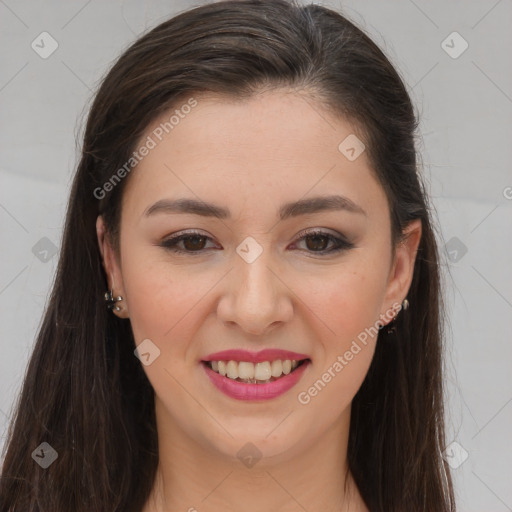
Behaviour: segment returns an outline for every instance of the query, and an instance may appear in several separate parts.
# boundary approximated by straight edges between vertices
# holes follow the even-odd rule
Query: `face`
[[[328,430],[347,428],[351,401],[365,378],[375,349],[377,325],[389,323],[409,289],[421,227],[418,221],[408,227],[409,238],[392,253],[389,211],[385,193],[371,171],[365,150],[354,161],[352,152],[340,151],[339,144],[356,131],[346,120],[332,116],[300,93],[284,91],[265,92],[243,101],[194,95],[197,105],[183,110],[178,122],[159,139],[155,131],[173,112],[159,118],[140,139],[142,144],[150,136],[156,144],[131,173],[123,196],[120,237],[120,260],[116,260],[99,217],[98,236],[110,284],[124,299],[119,316],[130,319],[136,344],[144,343],[144,370],[154,389],[159,431],[183,437],[212,453],[233,457],[249,441],[265,456],[287,457],[316,444]],[[211,215],[213,208],[180,211],[170,203],[183,198],[213,205],[223,214]],[[252,376],[257,382],[240,383],[240,376]],[[215,355],[223,350],[235,353]]]

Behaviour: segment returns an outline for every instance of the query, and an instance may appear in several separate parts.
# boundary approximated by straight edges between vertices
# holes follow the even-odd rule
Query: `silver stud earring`
[[[120,296],[115,297],[113,296],[113,292],[112,290],[105,292],[104,298],[107,303],[107,305],[108,309],[113,310],[120,311],[121,309],[120,307],[116,305],[116,302],[122,301],[124,297]]]

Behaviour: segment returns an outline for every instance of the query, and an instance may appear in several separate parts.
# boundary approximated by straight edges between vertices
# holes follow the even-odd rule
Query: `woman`
[[[442,309],[437,250],[426,194],[417,171],[414,137],[418,122],[403,82],[387,58],[363,32],[338,13],[317,5],[302,6],[282,0],[231,0],[200,6],[162,23],[128,48],[103,80],[88,117],[81,158],[72,187],[56,279],[7,439],[0,493],[0,511],[130,511],[307,510],[448,512],[455,510],[450,472],[441,455],[444,445],[442,366]]]

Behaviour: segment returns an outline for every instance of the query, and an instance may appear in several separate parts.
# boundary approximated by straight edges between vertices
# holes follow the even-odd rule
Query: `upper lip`
[[[258,352],[253,352],[241,349],[235,349],[231,350],[226,350],[210,354],[202,361],[240,361],[257,363],[266,361],[283,360],[299,360],[308,359],[309,355],[278,349],[265,349]]]

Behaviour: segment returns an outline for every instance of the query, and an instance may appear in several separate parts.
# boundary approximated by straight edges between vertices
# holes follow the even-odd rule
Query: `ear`
[[[121,268],[112,245],[111,240],[104,223],[103,217],[101,215],[97,217],[96,227],[99,249],[101,254],[103,266],[107,277],[108,285],[108,291],[112,290],[113,297],[122,296],[124,300],[116,302],[116,306],[120,307],[120,311],[112,310],[114,314],[120,318],[129,318],[127,301],[125,293],[122,275]]]
[[[410,287],[413,278],[416,256],[422,233],[422,226],[420,218],[409,223],[403,231],[404,237],[395,249],[395,256],[392,264],[386,289],[385,299],[383,303],[384,311],[381,311],[381,318],[385,317],[389,319],[389,311],[393,310],[396,311],[394,304],[401,304],[406,297]]]

